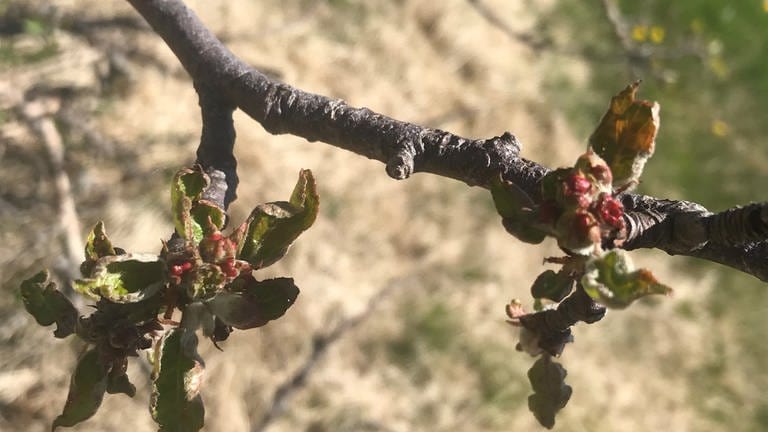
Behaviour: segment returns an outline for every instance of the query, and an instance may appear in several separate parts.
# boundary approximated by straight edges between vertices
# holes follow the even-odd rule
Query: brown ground
[[[381,164],[330,146],[288,136],[271,136],[242,114],[237,115],[240,197],[232,207],[234,220],[241,220],[254,204],[287,198],[300,168],[312,168],[319,183],[322,209],[318,222],[267,275],[291,275],[303,291],[297,304],[284,318],[261,329],[233,334],[221,353],[205,342],[201,344],[208,372],[204,393],[208,431],[251,431],[269,409],[274,390],[307,360],[314,336],[325,334],[345,318],[360,312],[377,292],[392,287],[367,318],[332,345],[268,431],[486,431],[537,430],[527,407],[529,358],[515,351],[516,335],[504,322],[503,305],[512,297],[528,299],[528,287],[542,267],[541,258],[559,253],[552,242],[532,248],[504,234],[486,191],[422,173],[399,183],[387,177]],[[573,136],[561,114],[541,96],[542,79],[553,67],[582,80],[590,70],[583,63],[535,53],[491,26],[465,0],[371,2],[353,1],[198,1],[189,3],[241,58],[279,73],[283,80],[303,89],[343,99],[398,118],[474,137],[489,137],[510,130],[524,142],[524,155],[551,166],[569,164],[582,150],[584,138]],[[153,252],[172,229],[164,198],[171,172],[192,161],[200,120],[194,90],[167,48],[153,34],[124,31],[106,35],[155,56],[167,70],[132,61],[126,90],[79,103],[90,116],[79,121],[101,132],[115,148],[92,149],[74,131],[67,145],[69,171],[84,228],[103,218],[114,242],[129,250]],[[709,324],[680,318],[679,307],[699,308],[693,293],[710,289],[709,278],[680,274],[663,255],[640,255],[639,260],[675,288],[675,298],[642,303],[623,313],[611,313],[596,326],[576,328],[576,344],[568,346],[562,359],[575,395],[558,418],[557,431],[701,430],[705,426],[691,407],[683,370],[699,364]],[[13,118],[3,125],[5,188],[33,202],[14,211],[2,206],[0,270],[6,296],[0,302],[0,431],[45,431],[65,401],[69,372],[80,346],[76,342],[55,340],[22,311],[10,285],[40,266],[54,266],[62,247],[46,233],[56,232],[57,216],[51,209],[52,193],[44,175],[27,185],[46,165],[32,156],[28,165],[8,165],[10,148],[40,156],[39,146]],[[79,431],[150,431],[155,427],[146,410],[149,379],[141,358],[129,370],[139,388],[137,397],[109,396],[96,416],[75,429]],[[533,22],[535,10],[553,7],[553,1],[526,3],[497,0],[486,2],[514,27],[524,31]],[[63,10],[103,17],[132,12],[122,1],[55,1]],[[97,48],[61,34],[61,56],[102,56]],[[4,71],[0,85],[13,87],[29,69],[20,66]],[[93,67],[76,68],[87,83]],[[55,67],[47,78],[60,78]]]

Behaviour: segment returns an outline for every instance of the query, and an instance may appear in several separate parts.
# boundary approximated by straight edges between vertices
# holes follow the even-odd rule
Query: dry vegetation
[[[302,291],[296,306],[282,319],[259,330],[234,333],[219,352],[205,342],[201,344],[208,372],[204,393],[208,431],[251,431],[269,408],[275,389],[301,366],[311,351],[314,337],[324,335],[343,320],[363,310],[377,291],[389,289],[367,318],[344,334],[316,363],[309,378],[270,426],[269,431],[446,431],[535,430],[538,426],[527,408],[529,358],[515,351],[516,333],[504,323],[503,306],[511,297],[525,298],[545,256],[559,254],[552,241],[539,248],[522,244],[505,234],[486,191],[422,173],[400,183],[390,179],[380,164],[332,147],[287,136],[271,136],[240,113],[236,118],[241,184],[232,215],[240,221],[254,203],[287,198],[300,168],[312,168],[320,186],[321,213],[316,224],[268,274],[293,275]],[[263,2],[198,0],[189,3],[237,55],[300,88],[340,98],[398,118],[470,136],[489,137],[510,129],[524,144],[524,155],[552,166],[570,163],[581,151],[585,137],[573,136],[557,107],[543,103],[541,80],[551,68],[568,71],[576,81],[590,69],[584,64],[534,52],[488,24],[465,0],[372,2],[348,0]],[[66,139],[66,165],[84,228],[103,218],[114,241],[126,249],[153,252],[172,230],[166,198],[170,173],[193,158],[199,126],[196,96],[184,73],[162,41],[148,31],[106,29],[93,42],[57,31],[58,54],[37,64],[5,68],[0,77],[0,87],[17,87],[49,62],[84,58],[82,66],[52,70],[44,79],[81,82],[88,95],[72,98],[61,111],[75,120],[58,121]],[[695,295],[710,290],[712,277],[682,274],[666,256],[641,254],[640,260],[676,289],[674,298],[639,303],[627,312],[613,313],[591,328],[577,327],[575,344],[566,349],[563,359],[575,395],[558,420],[557,431],[707,430],[708,426],[691,400],[710,396],[694,394],[688,376],[716,355],[707,343],[708,332],[717,331],[709,320],[697,319],[703,307]],[[55,340],[25,313],[13,293],[19,280],[41,265],[56,267],[62,249],[45,151],[9,109],[1,123],[0,281],[0,430],[44,431],[64,403],[69,372],[80,346],[72,340]],[[153,431],[147,410],[148,376],[143,357],[130,366],[138,397],[110,396],[95,418],[78,427],[77,431]],[[120,1],[52,1],[65,13],[91,18],[133,13]],[[533,22],[533,11],[553,7],[550,1],[527,3],[496,0],[487,3],[522,31]],[[105,84],[105,46],[129,47],[145,57],[127,57],[125,74]],[[725,374],[737,386],[749,386],[745,374]],[[706,404],[724,403],[714,395]]]

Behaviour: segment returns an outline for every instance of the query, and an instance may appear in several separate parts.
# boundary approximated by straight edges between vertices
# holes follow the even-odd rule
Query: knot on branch
[[[392,178],[398,180],[403,180],[408,178],[414,171],[414,151],[404,148],[402,148],[395,153],[386,163],[386,173]]]
[[[500,170],[509,166],[510,161],[519,157],[522,146],[515,136],[509,132],[504,132],[502,135],[482,141],[481,145],[488,157],[488,163],[487,167],[492,169],[497,168]]]
[[[737,207],[709,216],[706,220],[706,225],[709,230],[709,234],[711,241],[725,245],[734,246],[741,245],[746,243],[765,240],[768,236],[768,203],[755,203],[744,207]]]

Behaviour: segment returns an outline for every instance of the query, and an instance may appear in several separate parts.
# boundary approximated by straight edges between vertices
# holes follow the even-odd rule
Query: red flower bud
[[[183,266],[180,264],[173,264],[175,265],[171,265],[170,270],[171,274],[174,276],[181,276],[184,272]]]
[[[219,265],[224,274],[228,276],[233,278],[239,275],[239,271],[235,266],[235,262],[233,258],[231,258],[224,261]]]
[[[182,261],[174,263],[170,267],[170,273],[174,276],[180,277],[185,273],[192,269],[193,265],[192,261]]]
[[[623,206],[620,201],[616,200],[613,196],[604,193],[600,195],[596,204],[596,212],[601,222],[615,229],[622,229],[624,226],[623,216],[624,212]]]

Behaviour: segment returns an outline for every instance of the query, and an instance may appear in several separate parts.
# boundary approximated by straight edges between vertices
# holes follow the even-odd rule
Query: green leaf
[[[532,296],[536,299],[546,298],[554,302],[560,302],[571,292],[574,283],[574,279],[563,272],[555,272],[551,270],[547,270],[540,274],[534,282],[531,290]]]
[[[566,371],[559,363],[553,362],[550,356],[544,355],[538,359],[528,373],[528,377],[534,392],[528,399],[529,408],[541,425],[549,429],[554,427],[556,413],[566,406],[572,394],[572,388],[565,383]]]
[[[642,297],[654,294],[671,294],[671,288],[658,282],[649,270],[643,269],[635,270],[628,254],[624,250],[617,249],[606,252],[602,256],[592,258],[587,262],[584,276],[581,281],[586,293],[596,301],[610,308],[625,308],[635,300]]]
[[[92,229],[87,238],[85,248],[85,256],[86,260],[95,261],[104,256],[116,255],[114,248],[106,233],[103,221],[99,221]]]
[[[71,379],[69,393],[62,414],[55,419],[52,426],[52,431],[60,426],[71,427],[93,416],[101,405],[108,383],[108,366],[102,363],[96,349],[92,348],[84,353],[80,358]]]
[[[200,430],[204,424],[204,407],[200,392],[204,370],[204,365],[196,350],[197,346],[197,338],[194,332],[181,328],[170,330],[156,346],[154,357],[153,390],[150,402],[150,411],[154,420],[160,427],[159,432],[192,432]]]
[[[261,281],[250,279],[245,287],[239,292],[220,293],[206,303],[213,314],[226,324],[239,329],[248,329],[262,326],[284,315],[288,308],[293,305],[299,293],[299,289],[294,283],[292,278],[278,278]]]
[[[220,208],[213,203],[205,200],[198,200],[193,202],[190,213],[192,219],[195,226],[194,231],[198,232],[198,227],[203,236],[211,234],[215,230],[220,230],[224,227],[226,214],[223,209]]]
[[[492,179],[490,184],[492,197],[498,213],[503,217],[516,217],[520,213],[522,209],[526,208],[533,209],[534,203],[530,196],[512,182],[504,181],[500,175]]]
[[[56,288],[56,284],[50,281],[48,272],[44,270],[32,277],[22,282],[20,290],[23,303],[27,311],[34,317],[38,324],[46,326],[56,323],[57,327],[54,333],[55,337],[62,338],[74,333],[79,313],[69,300]]]
[[[562,195],[562,184],[568,176],[572,174],[573,170],[572,168],[559,168],[548,172],[541,180],[540,184],[542,199],[546,201],[556,202],[562,205],[563,198]]]
[[[201,302],[198,301],[187,304],[184,308],[181,321],[180,326],[194,333],[198,329],[202,329],[202,332],[205,337],[210,337],[213,335],[215,328],[215,319],[209,307]]]
[[[607,162],[612,172],[614,188],[621,188],[625,189],[637,183],[646,162],[654,153],[656,136],[660,125],[659,104],[635,99],[640,82],[638,81],[629,85],[622,91],[613,97],[608,110],[589,139],[590,147]]]
[[[203,235],[203,225],[197,223],[191,214],[194,202],[199,198],[203,191],[209,184],[210,180],[198,164],[191,168],[185,168],[177,172],[172,182],[171,195],[171,204],[174,223],[176,230],[181,237],[187,240],[199,241]]]
[[[80,270],[83,277],[90,277],[96,262],[99,258],[106,256],[116,255],[116,252],[106,233],[103,221],[99,221],[92,229],[87,238],[85,248],[85,261],[80,265]]]
[[[315,182],[310,170],[302,170],[289,202],[274,202],[260,205],[255,208],[246,222],[245,236],[239,247],[238,258],[248,261],[255,269],[266,267],[281,259],[286,253],[289,247],[301,233],[310,227],[315,220],[319,209],[319,198],[317,194]]]
[[[542,242],[547,234],[535,227],[534,201],[521,189],[513,183],[504,181],[500,175],[493,179],[490,184],[492,197],[497,211],[502,217],[502,223],[506,230],[521,241],[532,244],[537,244]]]
[[[94,266],[91,278],[76,280],[73,283],[75,290],[94,299],[104,298],[114,303],[133,303],[141,301],[154,295],[165,284],[166,276],[166,266],[164,261],[160,260],[157,256],[148,254],[125,254],[114,256],[107,256],[99,259]]]

